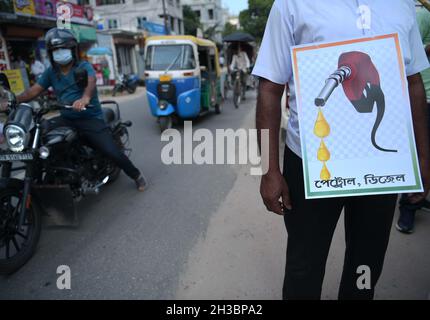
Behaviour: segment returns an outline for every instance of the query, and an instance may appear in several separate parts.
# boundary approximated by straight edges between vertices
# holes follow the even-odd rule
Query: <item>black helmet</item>
[[[77,50],[78,44],[77,40],[74,35],[70,30],[66,29],[52,28],[47,32],[45,36],[45,40],[49,58],[52,65],[54,64],[52,53],[54,50],[62,48],[65,49],[71,49],[74,57],[74,61],[77,61],[78,54]]]
[[[76,47],[77,47],[77,41],[75,37],[72,32],[66,29],[62,29],[55,28],[51,29],[46,33],[45,40],[47,47],[48,51],[52,51],[56,49],[63,48],[68,48],[72,49]]]

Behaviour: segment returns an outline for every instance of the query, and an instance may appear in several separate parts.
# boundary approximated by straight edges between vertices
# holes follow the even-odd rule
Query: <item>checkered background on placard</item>
[[[379,73],[381,81],[381,87],[385,95],[386,108],[384,117],[376,134],[376,141],[381,148],[398,150],[399,154],[409,153],[408,124],[410,120],[410,114],[408,101],[403,93],[401,78],[394,39],[387,39],[358,43],[307,51],[302,51],[297,53],[300,82],[300,90],[302,107],[299,111],[301,120],[300,127],[306,143],[308,161],[318,161],[316,156],[320,143],[320,138],[314,135],[313,130],[318,113],[318,109],[314,104],[314,100],[321,90],[328,76],[336,70],[338,65],[338,58],[343,52],[360,51],[368,54],[371,58]],[[333,159],[343,160],[348,159],[367,159],[380,156],[385,153],[378,150],[371,144],[371,133],[376,117],[376,103],[372,113],[358,113],[344,94],[343,88],[339,86],[334,92],[328,102],[323,108],[323,113],[331,128],[331,133],[325,140]]]

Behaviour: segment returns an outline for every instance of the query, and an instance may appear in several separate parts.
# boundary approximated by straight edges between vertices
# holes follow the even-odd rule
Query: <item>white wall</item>
[[[96,6],[96,0],[91,0],[91,3],[94,9],[95,14],[103,18],[104,18],[104,28],[108,30],[108,19],[115,19],[119,22],[118,29],[133,31],[138,31],[138,17],[145,17],[147,21],[164,25],[164,19],[159,17],[163,12],[162,0],[125,0],[124,4],[107,5],[101,6]],[[183,20],[182,9],[180,0],[165,0],[167,15],[172,16],[175,20],[171,30],[178,34],[183,33]],[[180,29],[178,20],[181,20],[182,27]]]
[[[203,25],[204,29],[207,29],[214,26],[218,23],[217,30],[218,32],[216,40],[221,42],[222,38],[221,34],[224,28],[225,22],[226,24],[225,17],[225,10],[222,6],[221,0],[182,0],[182,5],[187,5],[191,7],[193,11],[200,11],[200,21]],[[209,14],[209,9],[212,9],[214,13],[214,19],[210,19]]]

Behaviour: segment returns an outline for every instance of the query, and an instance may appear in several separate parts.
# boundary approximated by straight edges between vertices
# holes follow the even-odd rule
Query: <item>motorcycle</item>
[[[121,93],[126,90],[129,94],[133,94],[136,90],[139,82],[139,79],[137,75],[132,74],[130,75],[120,75],[116,84],[114,87],[113,91],[112,96],[115,97],[117,93]]]
[[[0,274],[5,275],[13,273],[23,266],[34,254],[40,237],[43,215],[56,226],[78,226],[76,203],[91,194],[98,194],[103,184],[115,182],[121,171],[113,162],[80,141],[78,133],[71,127],[50,128],[50,120],[44,116],[53,111],[72,106],[51,102],[48,107],[44,106],[37,108],[25,103],[17,104],[15,97],[7,86],[0,87],[0,96],[7,97],[8,108],[7,109],[8,117],[3,130],[8,149],[0,151],[1,176],[0,183]],[[127,128],[133,124],[129,121],[122,122],[118,104],[113,101],[102,102],[105,120],[121,150],[127,152],[129,136]],[[86,70],[78,70],[75,74],[76,84],[81,88],[86,88],[88,79]],[[17,172],[23,172],[25,176],[19,180],[17,176]]]

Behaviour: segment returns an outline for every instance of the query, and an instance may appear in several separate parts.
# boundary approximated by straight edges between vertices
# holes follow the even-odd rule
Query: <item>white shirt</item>
[[[246,72],[249,67],[250,69],[250,63],[249,59],[247,55],[244,51],[242,51],[237,55],[236,53],[233,57],[232,62],[230,68],[232,70],[238,69],[239,70]]]
[[[44,73],[45,69],[45,67],[43,63],[38,60],[35,60],[33,64],[31,66],[31,72],[36,78],[40,75]]]
[[[415,15],[414,0],[317,0],[275,0],[267,24],[264,36],[253,74],[279,84],[284,84],[288,83],[291,91],[289,103],[290,107],[290,117],[287,128],[287,137],[286,142],[289,148],[300,157],[301,154],[299,126],[290,50],[291,46],[319,42],[336,41],[372,35],[379,35],[393,33],[398,33],[403,51],[404,62],[407,76],[418,73],[429,67],[428,60],[424,51]]]

